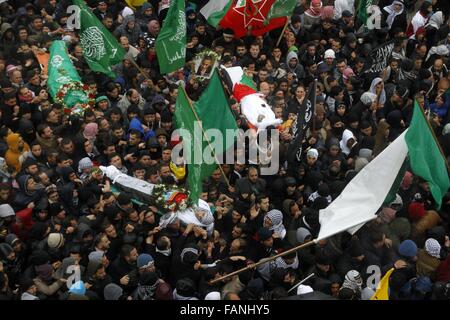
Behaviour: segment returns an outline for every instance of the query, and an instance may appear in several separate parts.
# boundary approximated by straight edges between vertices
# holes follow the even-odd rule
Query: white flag
[[[388,147],[367,165],[353,178],[342,192],[327,208],[320,210],[319,219],[321,227],[318,237],[316,241],[326,238],[346,230],[353,234],[365,223],[375,218],[377,210],[381,207],[397,176],[408,153],[408,149],[405,139],[406,130],[395,140]]]

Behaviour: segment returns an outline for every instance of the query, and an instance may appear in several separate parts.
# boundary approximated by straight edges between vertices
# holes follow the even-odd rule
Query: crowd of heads
[[[0,1],[0,300],[263,300],[308,297],[365,300],[372,298],[380,278],[391,268],[389,299],[397,300],[450,299],[449,213],[450,193],[445,194],[439,211],[427,182],[407,170],[395,198],[377,211],[378,217],[351,235],[347,231],[254,267],[255,263],[316,239],[320,229],[319,212],[338,197],[347,184],[410,125],[415,100],[423,108],[447,159],[450,154],[450,39],[449,2],[445,0],[407,1],[375,0],[381,11],[380,26],[370,31],[362,25],[353,0],[300,0],[285,29],[276,29],[262,36],[246,36],[237,40],[232,29],[211,28],[199,11],[207,1],[189,1],[186,10],[187,33],[186,65],[179,71],[161,75],[154,45],[170,5],[168,0],[150,0],[136,9],[119,0],[85,1],[97,17],[127,52],[122,62],[112,68],[116,79],[92,71],[85,59],[78,32],[70,24],[69,1],[40,0],[32,1]],[[174,112],[180,85],[192,100],[197,101],[209,82],[200,76],[211,71],[212,62],[204,58],[198,71],[193,67],[196,55],[206,49],[215,51],[224,67],[241,66],[283,123],[279,128],[280,169],[275,175],[262,175],[258,162],[242,161],[223,165],[204,181],[201,198],[210,204],[214,217],[214,230],[210,233],[199,226],[175,219],[164,228],[160,227],[161,210],[153,203],[144,203],[106,178],[98,167],[112,165],[122,173],[154,184],[187,187],[187,167],[182,158],[172,158],[172,150],[181,140],[175,134]],[[39,59],[55,40],[65,40],[71,60],[83,82],[96,87],[95,106],[80,116],[64,112],[67,107],[54,102],[48,91],[46,67]],[[295,120],[312,82],[318,79],[313,123],[304,135],[302,161],[290,162],[288,151],[294,136]],[[395,44],[380,71],[371,69],[380,62],[372,52],[387,43]],[[234,96],[229,96],[229,104],[239,129],[249,127]],[[221,278],[248,265],[246,271],[225,279]],[[313,273],[302,285],[294,286]]]

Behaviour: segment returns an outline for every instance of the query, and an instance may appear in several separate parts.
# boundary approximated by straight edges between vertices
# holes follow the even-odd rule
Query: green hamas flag
[[[185,4],[185,0],[172,0],[172,2],[164,22],[161,30],[156,40],[156,50],[161,74],[169,73],[177,70],[183,67],[185,63],[186,49],[186,27]]]
[[[372,5],[372,0],[360,0],[359,3],[357,10],[358,13],[357,16],[360,22],[364,25],[368,24],[367,23],[368,17],[368,11],[367,13],[368,8]]]
[[[175,113],[175,120],[177,129],[185,129],[180,131],[183,141],[183,155],[188,163],[188,182],[190,194],[190,198],[193,203],[197,203],[202,191],[202,183],[204,179],[210,176],[217,167],[216,157],[220,161],[219,157],[223,156],[228,149],[233,146],[238,129],[233,115],[231,111],[219,77],[215,71],[211,78],[208,86],[198,101],[192,104],[195,112],[191,109],[191,103],[184,90],[180,89],[177,97]],[[201,122],[199,125],[196,115]],[[207,138],[211,144],[208,145]]]
[[[291,16],[298,2],[298,0],[275,0],[275,1],[269,11],[266,21],[270,21],[270,19],[282,17]]]
[[[82,85],[81,80],[69,57],[66,45],[64,41],[53,41],[53,42],[50,48],[50,59],[48,69],[48,85],[50,94],[55,102],[61,103],[70,108],[77,104],[85,104],[89,103],[89,99],[86,93],[87,89]]]
[[[100,72],[105,74],[112,78],[116,77],[111,67],[121,62],[125,54],[124,50],[117,40],[104,26],[90,10],[82,0],[73,0],[73,3],[80,7],[80,28],[79,35],[84,57],[92,70],[96,72]]]
[[[439,209],[441,205],[443,197],[450,187],[450,183],[446,165],[446,160],[441,153],[438,146],[428,125],[420,106],[416,100],[410,126],[406,134],[405,139],[407,144],[411,167],[414,174],[427,181],[432,195]]]

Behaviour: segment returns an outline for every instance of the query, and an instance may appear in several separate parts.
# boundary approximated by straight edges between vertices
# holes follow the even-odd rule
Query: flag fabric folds
[[[276,0],[272,6],[268,14],[267,19],[268,20],[275,18],[290,16],[292,15],[295,8],[298,2],[298,0]]]
[[[292,14],[285,10],[291,2],[291,0],[239,0],[235,1],[215,0],[210,0],[200,11],[210,24],[216,27],[220,26],[223,28],[231,28],[234,32],[236,38],[240,38],[247,35],[248,31],[252,36],[258,36],[263,35],[271,30],[285,26],[288,15]],[[286,8],[281,4],[286,2]],[[286,15],[279,16],[285,12]]]
[[[424,116],[416,100],[414,108],[413,116],[407,133],[405,139],[408,146],[411,167],[414,174],[428,182],[431,193],[437,205],[437,209],[440,209],[443,197],[450,187],[450,183],[446,166],[446,160],[442,155]]]
[[[349,183],[342,192],[327,208],[320,210],[319,219],[321,227],[318,239],[323,239],[346,230],[352,233],[356,232],[364,223],[376,217],[375,213],[382,205],[393,185],[398,183],[398,177],[404,169],[407,155],[413,173],[428,182],[429,188],[439,210],[443,197],[450,187],[450,182],[446,165],[446,160],[441,153],[423,113],[416,100],[411,125],[380,154],[361,170]]]
[[[61,98],[66,106],[71,107],[78,103],[88,103],[89,100],[87,95],[82,89],[81,79],[75,68],[70,60],[65,42],[61,40],[53,41],[53,42],[50,48],[50,58],[48,66],[48,86],[50,94],[55,101],[57,98]],[[80,90],[72,89],[63,94],[60,90],[65,85],[74,84],[79,83]]]
[[[351,229],[350,232],[354,233],[365,223],[375,218],[375,214],[383,203],[400,170],[407,155],[408,149],[405,140],[405,131],[374,159],[368,164],[350,181],[342,192],[327,208],[320,210],[319,215],[319,220],[321,227],[318,237],[318,240],[329,237],[343,231]]]
[[[302,105],[298,111],[296,120],[293,127],[293,139],[289,147],[289,164],[294,165],[301,162],[302,152],[302,145],[305,134],[310,125],[314,119],[315,108],[316,100],[316,88],[318,82],[314,81],[310,84],[308,92],[308,96],[304,98]]]
[[[185,65],[186,49],[186,25],[185,4],[185,0],[174,0],[169,9],[161,30],[156,40],[156,50],[161,74],[166,74],[177,70],[181,68]]]
[[[73,0],[73,3],[80,7],[80,29],[79,33],[81,46],[83,50],[83,55],[90,68],[95,72],[100,72],[105,74],[112,78],[116,77],[111,67],[121,62],[125,55],[125,51],[114,36],[110,33],[86,5],[83,0]]]
[[[389,279],[391,275],[395,269],[391,268],[390,270],[386,272],[386,273],[380,281],[379,283],[376,291],[370,300],[389,300]]]
[[[190,199],[196,204],[202,191],[202,183],[205,178],[210,176],[217,167],[216,157],[223,155],[227,149],[234,145],[236,134],[238,129],[233,115],[229,107],[227,98],[217,72],[215,72],[211,78],[208,86],[198,101],[193,103],[189,101],[184,90],[179,90],[176,103],[175,116],[175,120],[177,129],[185,129],[179,133],[183,139],[183,155],[188,163],[188,185],[190,193]],[[220,136],[213,135],[210,129],[215,129]],[[201,122],[200,127],[196,115]],[[215,150],[211,153],[211,146]],[[231,128],[234,133],[228,132]],[[207,156],[210,161],[205,161]],[[208,144],[208,139],[211,144]],[[203,128],[204,132],[200,129]]]

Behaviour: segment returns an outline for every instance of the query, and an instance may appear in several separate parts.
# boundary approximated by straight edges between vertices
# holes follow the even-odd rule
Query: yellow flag
[[[131,9],[136,10],[136,7],[140,7],[141,6],[148,1],[146,0],[126,0],[126,2],[130,8],[133,8]]]
[[[370,300],[389,300],[389,280],[390,276],[395,269],[391,268],[384,276],[379,283],[376,291]]]

